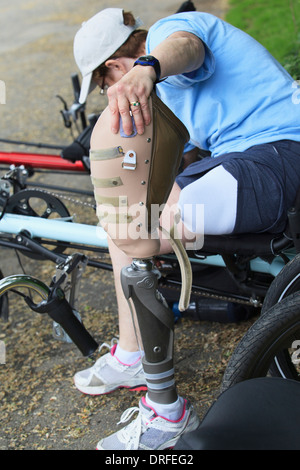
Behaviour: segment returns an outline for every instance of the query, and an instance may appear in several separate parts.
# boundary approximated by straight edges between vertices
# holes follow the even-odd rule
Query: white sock
[[[136,363],[141,356],[141,352],[139,351],[130,352],[123,349],[118,344],[116,348],[114,356],[122,363],[126,365],[132,365]]]
[[[182,397],[178,397],[178,399],[174,402],[170,404],[162,404],[154,402],[153,401],[149,399],[148,394],[146,396],[146,403],[152,408],[153,408],[157,415],[162,416],[162,417],[172,421],[177,421],[181,418],[183,410],[184,403],[184,399]]]

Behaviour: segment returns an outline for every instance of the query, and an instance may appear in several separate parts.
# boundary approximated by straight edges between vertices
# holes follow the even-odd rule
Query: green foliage
[[[285,68],[295,80],[300,80],[300,33],[298,36],[298,40],[290,54],[287,54],[283,61],[283,65]]]
[[[266,47],[270,52],[288,71],[295,79],[300,79],[300,0],[230,0],[229,4],[230,8],[225,19],[230,23],[248,33]]]

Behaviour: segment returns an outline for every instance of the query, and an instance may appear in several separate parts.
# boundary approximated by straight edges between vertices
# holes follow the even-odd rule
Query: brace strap
[[[97,188],[110,188],[120,186],[124,185],[123,184],[122,179],[118,176],[110,178],[91,178],[92,184]]]
[[[102,149],[91,149],[90,152],[90,159],[93,161],[98,161],[107,160],[111,159],[118,158],[124,155],[124,154],[123,150],[121,146],[117,146],[117,147]]]
[[[117,225],[122,224],[127,224],[127,225],[133,221],[134,220],[132,216],[125,214],[117,214],[119,213],[113,214],[106,213],[105,210],[99,211],[97,209],[96,213],[100,220],[101,219],[101,226],[103,226],[102,224],[113,224]]]
[[[113,197],[98,195],[100,194],[95,194],[95,199],[98,204],[109,205],[116,207],[127,207],[128,205],[128,199],[126,195],[122,196],[117,196]]]

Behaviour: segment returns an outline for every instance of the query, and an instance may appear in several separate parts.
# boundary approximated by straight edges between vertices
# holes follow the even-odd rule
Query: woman
[[[168,207],[179,206],[187,233],[224,234],[268,231],[276,233],[285,228],[287,208],[293,203],[300,181],[300,107],[291,99],[295,90],[293,80],[271,55],[251,37],[212,15],[196,12],[177,14],[159,21],[147,32],[137,29],[139,25],[130,14],[123,15],[123,10],[107,8],[84,24],[74,40],[74,56],[83,76],[80,101],[84,103],[88,94],[96,85],[107,90],[111,120],[111,133],[119,133],[120,119],[125,135],[131,135],[133,128],[132,115],[137,133],[141,136],[150,122],[149,97],[154,87],[158,96],[187,127],[191,141],[186,145],[184,158],[189,164],[177,178],[169,198]],[[123,386],[140,385],[144,383],[140,357],[127,304],[119,281],[121,268],[131,262],[116,246],[110,243],[110,255],[113,263],[118,304],[120,337],[117,347],[98,361],[94,367],[75,375],[75,385],[86,393],[101,393]],[[158,427],[167,429],[170,422],[177,422],[175,433],[177,437],[184,431],[185,405],[181,397],[169,404],[148,403],[160,423]],[[184,208],[191,204],[204,204],[204,222],[196,220]],[[139,411],[143,425],[135,445],[142,448],[150,407]],[[211,158],[196,160],[197,147],[211,152]],[[157,439],[152,448],[165,448],[163,433],[157,432]],[[137,429],[132,427],[121,435],[130,441]],[[161,252],[170,252],[168,240],[162,240]],[[110,440],[124,449],[120,434]],[[92,140],[92,147],[97,141],[97,125]],[[108,449],[110,444],[106,441],[99,446]]]

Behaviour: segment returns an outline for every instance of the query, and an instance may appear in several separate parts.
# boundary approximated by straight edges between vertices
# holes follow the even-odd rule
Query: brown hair
[[[122,46],[110,57],[105,60],[113,59],[121,57],[136,58],[143,54],[144,47],[144,43],[146,39],[148,32],[142,29],[138,29],[133,32]],[[106,75],[108,68],[104,65],[106,64],[102,64],[93,71],[92,80],[98,80]],[[136,21],[134,17],[131,12],[123,12],[124,24],[127,26],[134,26]]]

